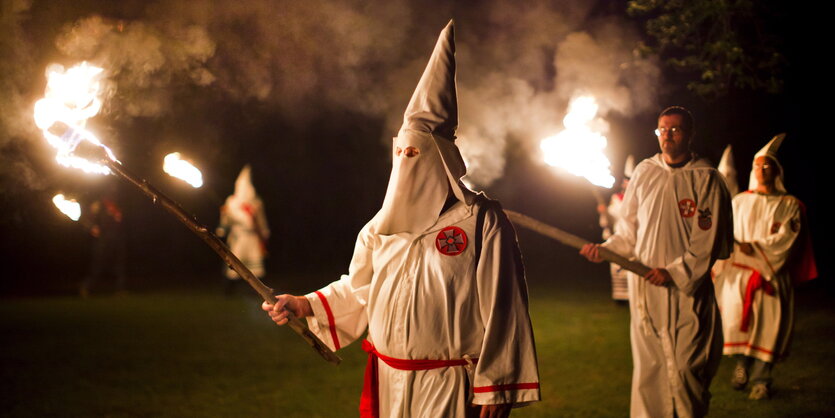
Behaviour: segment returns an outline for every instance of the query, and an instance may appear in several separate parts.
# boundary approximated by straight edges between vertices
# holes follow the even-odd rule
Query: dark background
[[[303,6],[263,0],[238,7],[226,2],[26,2],[4,1],[3,5],[2,124],[0,128],[0,249],[4,269],[0,283],[1,295],[33,295],[73,293],[88,267],[90,237],[85,230],[56,211],[50,200],[58,191],[89,202],[110,182],[117,182],[127,228],[129,290],[181,284],[186,287],[221,283],[221,264],[212,251],[162,209],[119,178],[86,175],[54,164],[52,152],[25,118],[44,88],[43,69],[51,62],[75,63],[79,60],[115,56],[105,40],[95,53],[61,44],[78,22],[96,15],[129,33],[150,33],[162,40],[179,37],[177,26],[197,25],[216,43],[212,53],[182,64],[172,58],[179,52],[162,52],[170,61],[149,73],[152,81],[139,82],[144,61],[119,60],[110,104],[91,126],[126,166],[158,187],[212,228],[217,224],[219,205],[233,189],[234,178],[244,164],[252,164],[255,187],[265,204],[273,235],[269,243],[268,281],[296,289],[314,289],[346,272],[357,231],[380,208],[390,169],[388,141],[396,132],[404,109],[438,33],[450,16],[455,18],[459,57],[458,78],[462,103],[460,127],[510,124],[515,118],[529,124],[530,108],[494,97],[487,107],[505,107],[501,118],[485,118],[483,109],[463,105],[481,98],[492,77],[518,78],[554,107],[553,125],[559,125],[568,98],[558,94],[560,69],[552,65],[558,46],[570,33],[594,33],[603,24],[614,24],[638,41],[642,38],[640,22],[627,17],[622,2],[532,2],[505,8],[493,2],[419,3],[402,2],[376,6],[349,2],[339,6],[316,2]],[[777,94],[735,89],[718,98],[705,99],[686,90],[689,75],[676,73],[660,63],[651,89],[621,81],[633,95],[651,94],[651,105],[610,108],[603,117],[610,123],[609,155],[618,178],[627,153],[642,159],[658,151],[653,131],[657,112],[673,103],[691,108],[698,122],[694,149],[717,163],[725,144],[733,144],[741,190],[745,188],[753,154],[778,132],[789,133],[780,153],[788,190],[806,203],[822,278],[829,277],[827,231],[831,230],[826,210],[821,139],[828,121],[812,117],[810,94],[817,94],[816,61],[806,54],[811,38],[805,16],[784,4],[775,36],[786,59],[783,91]],[[533,151],[531,130],[507,128],[498,134],[505,171],[494,180],[475,185],[506,206],[593,240],[600,238],[594,199],[583,181],[543,166]],[[531,280],[553,280],[553,271],[560,271],[559,280],[582,280],[591,275],[606,277],[606,267],[586,264],[570,249],[520,230],[524,255],[551,263],[529,266]],[[197,190],[161,172],[162,156],[175,150],[186,154],[203,172],[205,185]],[[198,84],[192,75],[202,67],[216,76],[211,84]],[[826,279],[811,286],[832,293]],[[266,90],[254,88],[265,79]],[[261,59],[265,65],[251,69]]]

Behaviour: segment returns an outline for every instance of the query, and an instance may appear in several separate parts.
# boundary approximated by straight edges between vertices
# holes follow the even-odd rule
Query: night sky
[[[504,205],[593,240],[600,239],[594,200],[584,181],[542,165],[537,146],[541,138],[559,132],[569,99],[583,92],[596,96],[609,129],[609,157],[619,178],[627,153],[642,159],[658,151],[653,131],[658,111],[674,103],[692,109],[698,123],[693,149],[717,163],[726,144],[733,144],[740,185],[744,190],[753,154],[778,132],[789,133],[780,154],[788,190],[807,204],[822,277],[831,272],[824,258],[825,212],[809,144],[818,133],[809,119],[803,97],[813,85],[806,70],[812,63],[801,51],[807,42],[797,12],[782,5],[779,26],[769,28],[787,60],[783,92],[776,94],[735,90],[718,99],[706,100],[686,91],[687,78],[670,70],[656,57],[639,57],[632,52],[643,36],[639,22],[627,16],[623,1],[444,2],[392,1],[381,2],[277,1],[1,1],[0,39],[0,248],[6,269],[0,280],[0,295],[73,293],[88,267],[90,237],[85,230],[56,211],[50,198],[59,191],[85,203],[116,182],[128,232],[128,274],[133,286],[151,286],[164,280],[220,281],[221,263],[203,243],[137,190],[117,178],[88,175],[58,166],[32,119],[32,106],[45,90],[44,70],[51,62],[70,66],[85,59],[104,68],[108,75],[106,108],[89,126],[129,169],[151,182],[212,228],[217,224],[219,206],[232,190],[237,172],[251,163],[255,186],[265,205],[272,230],[267,268],[270,278],[279,282],[292,275],[322,277],[318,282],[298,286],[310,289],[334,279],[347,268],[357,231],[380,207],[388,178],[390,141],[402,121],[402,114],[440,31],[451,17],[456,23],[460,113],[459,144],[471,170],[469,180]],[[569,249],[522,232],[523,252],[554,253],[553,261],[569,279],[589,266]],[[179,150],[203,171],[205,186],[197,190],[161,172],[163,155]]]

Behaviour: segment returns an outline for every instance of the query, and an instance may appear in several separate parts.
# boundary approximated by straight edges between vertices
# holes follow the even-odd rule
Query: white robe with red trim
[[[703,159],[694,158],[681,168],[673,168],[664,163],[660,153],[638,164],[624,197],[621,221],[614,235],[602,245],[626,257],[633,257],[649,267],[666,269],[674,280],[664,287],[654,286],[642,278],[630,273],[631,340],[633,360],[631,411],[633,417],[683,417],[704,416],[707,412],[710,398],[709,385],[718,368],[722,347],[721,323],[709,271],[715,260],[728,257],[732,244],[732,227],[730,198],[720,174]]]
[[[366,225],[359,234],[348,275],[316,292],[307,295],[315,316],[307,318],[309,327],[334,350],[344,347],[362,336],[367,328],[368,338],[381,354],[400,359],[452,360],[469,357],[478,359],[473,367],[453,367],[416,371],[396,370],[379,360],[379,404],[381,417],[447,417],[464,416],[466,405],[512,403],[518,406],[541,399],[533,334],[529,316],[526,283],[514,229],[497,205],[486,205],[483,227],[483,243],[476,266],[476,218],[483,199],[478,199],[471,207],[459,202],[443,213],[436,224],[420,234],[379,235],[375,233],[375,219]],[[437,238],[453,234],[456,242],[461,243],[460,230],[466,237],[466,245],[461,253],[453,255],[457,247],[448,247]]]
[[[751,243],[754,247],[754,254],[750,256],[736,250],[729,259],[714,268],[717,297],[722,314],[724,335],[724,355],[742,354],[767,362],[773,362],[787,351],[793,326],[793,285],[787,264],[801,229],[801,213],[799,201],[789,194],[768,195],[751,192],[738,194],[733,200],[734,223],[734,236],[737,241]],[[751,293],[749,310],[744,309],[746,293]],[[761,285],[757,285],[757,275],[762,276]]]

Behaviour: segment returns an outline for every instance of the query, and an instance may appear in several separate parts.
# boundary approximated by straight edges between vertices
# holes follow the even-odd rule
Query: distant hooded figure
[[[541,399],[533,335],[529,317],[526,281],[515,232],[497,202],[468,190],[461,181],[467,170],[454,142],[457,119],[453,25],[451,21],[440,35],[434,51],[404,115],[404,122],[392,146],[392,172],[381,210],[360,232],[347,276],[307,296],[280,295],[275,305],[263,305],[277,324],[285,323],[284,307],[307,319],[310,328],[332,348],[338,350],[369,332],[362,344],[369,357],[360,409],[363,417],[460,417],[487,412],[505,417],[512,406],[521,406]]]
[[[83,223],[90,225],[90,233],[93,239],[90,268],[89,273],[82,282],[79,291],[81,297],[87,297],[108,273],[115,276],[114,290],[116,294],[123,294],[127,291],[126,286],[126,244],[127,240],[123,217],[123,211],[118,198],[118,188],[112,183],[106,183],[104,191],[99,198],[92,202],[82,216]]]
[[[246,266],[254,275],[260,278],[266,274],[263,261],[267,253],[266,246],[270,233],[265,214],[265,209],[251,182],[251,168],[247,165],[241,171],[236,181],[234,194],[230,195],[221,209],[220,224],[217,232],[220,237],[227,236],[227,244],[232,251]],[[226,292],[232,292],[231,284],[236,283],[240,278],[236,272],[227,268],[226,277],[232,281]]]
[[[739,192],[737,173],[734,162],[734,159],[731,145],[727,145],[720,160],[717,170],[721,173],[726,182],[729,193],[732,197],[736,196]]]
[[[756,400],[768,398],[771,381],[771,367],[787,354],[792,333],[794,308],[793,285],[812,279],[817,276],[803,205],[796,197],[787,194],[783,181],[784,171],[777,158],[777,151],[784,138],[782,134],[775,137],[754,156],[748,191],[738,195],[733,199],[734,233],[736,241],[731,259],[714,267],[717,298],[722,311],[724,338],[724,354],[735,357],[737,361],[731,384],[738,390],[744,389],[750,380],[752,386],[749,398]]]

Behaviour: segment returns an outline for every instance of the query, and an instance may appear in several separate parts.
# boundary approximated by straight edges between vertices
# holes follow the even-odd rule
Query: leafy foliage
[[[783,75],[786,62],[780,48],[783,41],[778,35],[781,16],[767,4],[748,0],[629,0],[627,10],[630,15],[643,21],[650,42],[642,44],[640,50],[644,53],[656,53],[665,59],[667,65],[682,74],[688,79],[687,88],[702,97],[713,98],[725,95],[731,89],[766,91],[770,93],[780,93],[783,88]]]

